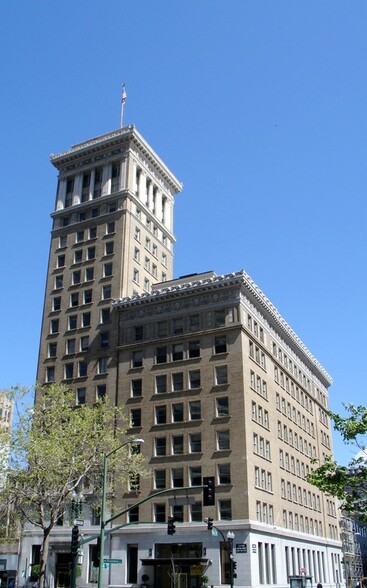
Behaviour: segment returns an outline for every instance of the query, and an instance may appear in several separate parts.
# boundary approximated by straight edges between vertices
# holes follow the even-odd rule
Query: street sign
[[[104,564],[118,564],[122,563],[122,559],[114,559],[104,558]]]
[[[247,553],[247,545],[245,544],[236,544],[236,553]]]
[[[84,524],[84,520],[82,519],[75,519],[74,521],[74,525],[77,526],[83,526]]]
[[[211,531],[211,535],[214,536],[218,536],[218,532],[216,528],[215,530],[214,526]]]

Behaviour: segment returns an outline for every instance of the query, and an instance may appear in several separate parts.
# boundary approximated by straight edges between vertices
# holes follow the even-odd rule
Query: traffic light
[[[237,566],[237,562],[234,560],[232,560],[232,574],[233,578],[237,578],[237,574],[236,572]]]
[[[213,518],[208,517],[207,520],[207,528],[208,530],[212,530],[213,528]]]
[[[176,531],[175,525],[174,522],[174,517],[168,517],[167,530],[168,535],[174,535]]]
[[[79,543],[79,527],[75,525],[72,529],[71,546],[71,553],[74,558],[78,555]]]
[[[213,477],[204,477],[203,480],[203,486],[204,484],[203,493],[203,505],[206,506],[211,506],[215,505],[215,478]]]
[[[100,565],[100,557],[99,559],[100,553],[100,549],[101,541],[99,536],[97,539],[97,544],[93,550],[93,555],[92,562],[94,567],[99,567]]]

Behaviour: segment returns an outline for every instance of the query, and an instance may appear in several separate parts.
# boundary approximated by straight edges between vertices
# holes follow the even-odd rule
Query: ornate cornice
[[[160,288],[149,293],[144,293],[140,295],[118,299],[113,301],[112,306],[113,310],[123,310],[158,302],[166,301],[171,298],[176,298],[201,292],[211,289],[216,289],[233,286],[237,286],[244,290],[244,293],[257,303],[263,310],[266,315],[292,343],[308,360],[311,365],[321,373],[327,384],[332,385],[332,378],[318,361],[311,353],[302,341],[288,324],[276,308],[252,279],[243,269],[242,271],[193,280]]]
[[[155,167],[159,169],[159,172],[176,193],[182,191],[183,185],[174,175],[148,143],[136,129],[134,124],[129,126],[104,134],[84,142],[74,145],[69,149],[60,153],[50,155],[51,163],[58,169],[64,165],[79,158],[104,150],[107,146],[111,146],[119,144],[129,141],[133,142],[145,156]]]

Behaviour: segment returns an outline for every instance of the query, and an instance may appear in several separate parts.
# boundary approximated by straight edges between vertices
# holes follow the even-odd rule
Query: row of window
[[[280,421],[278,420],[277,426],[278,432],[278,438],[282,440],[302,453],[310,457],[316,457],[316,447],[296,433],[293,433],[293,431]]]
[[[201,351],[200,340],[194,340],[183,343],[178,343],[170,345],[165,345],[157,346],[155,350],[155,363],[160,364],[194,358],[200,357]],[[226,335],[214,337],[213,350],[214,354],[226,353],[227,349],[227,344]],[[135,368],[139,367],[143,367],[144,361],[144,351],[140,349],[132,352],[131,367]]]
[[[253,401],[252,404],[252,420],[259,424],[267,429],[269,429],[269,414],[267,410],[265,409],[260,405]]]
[[[159,523],[166,523],[168,516],[173,516],[176,522],[184,522],[184,505],[178,505],[168,506],[166,503],[162,502],[153,504],[153,521]],[[230,499],[219,499],[216,504],[217,510],[216,519],[221,520],[232,520],[232,505]],[[202,505],[200,501],[190,505],[189,506],[189,519],[193,522],[202,522],[203,518]],[[131,510],[129,516],[129,522],[139,522],[139,506],[135,509]]]
[[[70,338],[66,339],[65,344],[65,348],[64,353],[67,355],[71,355],[75,354],[79,352],[84,352],[88,351],[90,342],[88,334],[87,336],[82,336],[78,339],[74,338]],[[102,348],[109,348],[109,331],[104,331],[99,333],[99,346]],[[50,342],[48,345],[48,357],[53,358],[57,356],[57,352],[58,346],[57,342]]]
[[[319,512],[321,512],[321,501],[320,496],[307,490],[288,481],[282,478],[281,481],[281,497],[287,500]]]
[[[250,384],[251,388],[265,399],[267,400],[268,398],[267,387],[267,382],[252,370],[250,370]]]
[[[281,469],[285,469],[286,471],[291,473],[305,480],[310,472],[310,468],[308,464],[306,464],[283,450],[284,449],[279,449],[279,465]]]
[[[315,427],[313,422],[299,411],[296,407],[289,402],[283,397],[276,393],[276,406],[277,410],[302,429],[309,434],[315,439]]]
[[[259,489],[261,489],[268,492],[273,492],[272,473],[268,471],[264,469],[257,466],[255,466],[255,487]]]
[[[158,405],[154,407],[154,424],[158,425],[172,423],[185,422],[189,420],[202,420],[201,404],[201,400],[192,400],[187,403],[179,402],[168,405]],[[229,417],[229,404],[228,397],[221,397],[215,399],[216,418]],[[136,427],[140,427],[142,422],[141,417],[142,413],[140,408],[132,408],[130,412],[130,418],[131,426]]]
[[[200,370],[189,370],[186,375],[184,372],[176,372],[169,375],[166,374],[162,374],[155,376],[155,385],[154,392],[157,394],[163,394],[171,392],[178,392],[188,390],[201,388],[201,374]],[[226,365],[214,366],[214,385],[223,385],[228,384],[228,370]],[[131,379],[131,397],[140,397],[143,393],[143,378]]]
[[[202,442],[201,433],[191,433],[187,435],[172,435],[167,439],[167,435],[155,437],[154,444],[154,450],[155,456],[179,455],[202,452]],[[230,433],[228,429],[224,430],[216,430],[216,449],[219,451],[225,451],[230,449]]]
[[[140,341],[152,338],[161,338],[176,335],[182,335],[183,333],[197,331],[204,329],[204,325],[209,328],[224,326],[226,321],[233,322],[232,315],[233,309],[219,309],[207,312],[204,318],[204,314],[196,313],[192,313],[184,317],[183,316],[167,320],[161,320],[151,324],[137,325],[131,328],[129,337],[130,341]]]
[[[265,370],[266,370],[266,357],[264,352],[256,345],[250,339],[249,344],[249,354],[250,358],[254,360],[258,364]]]
[[[258,433],[253,433],[253,452],[257,455],[266,459],[266,460],[271,461],[271,447],[270,442],[260,435],[256,434]]]
[[[71,331],[80,328],[85,328],[91,326],[91,312],[87,311],[89,312],[84,312],[79,315],[68,315],[68,319],[67,330]],[[100,313],[99,320],[100,324],[106,324],[110,322],[110,308],[101,308]],[[58,318],[50,319],[50,325],[49,334],[58,334],[59,332],[60,322]]]
[[[291,511],[283,510],[282,521],[283,527],[286,528],[314,535],[322,536],[323,533],[322,528],[322,522],[304,515],[300,515]]]
[[[305,389],[311,390],[311,381],[297,366],[283,351],[274,341],[272,345],[273,356],[277,358],[279,362],[283,364],[298,381],[302,384]]]
[[[87,171],[83,173],[81,187],[81,193],[79,196],[78,202],[86,202],[90,200],[98,199],[102,194],[103,168],[100,166],[93,169],[93,171]],[[120,167],[121,167],[120,162],[113,162],[110,167],[111,180],[110,189],[111,194],[119,190]],[[75,189],[75,180],[77,176],[69,176],[66,180],[66,189],[64,207],[66,208],[72,206],[73,202],[73,197]]]
[[[158,260],[158,247],[156,243],[152,242],[150,238],[146,236],[145,242],[145,246],[146,250],[150,252]],[[134,252],[133,256],[135,261],[139,263],[141,262],[141,256],[139,247],[135,246],[134,248]],[[161,254],[161,261],[163,266],[167,267],[167,254],[163,251]],[[151,261],[149,257],[145,256],[144,266],[146,270],[150,271],[150,267]]]
[[[311,398],[305,393],[286,376],[285,377],[283,371],[279,370],[277,366],[274,366],[274,381],[282,387],[289,394],[298,402],[309,412],[313,415],[314,413],[314,404]]]
[[[167,237],[163,232],[159,231],[157,227],[153,224],[153,234],[156,238],[160,239],[160,234],[161,236],[161,240],[163,245],[168,248],[170,247],[170,242],[167,238]],[[135,226],[134,233],[134,237],[137,242],[140,243],[142,239],[141,230],[139,226]],[[147,244],[148,244],[147,240],[148,239],[149,241],[149,236],[144,243],[148,249]]]
[[[180,467],[175,467],[168,470],[164,468],[162,469],[155,469],[153,480],[155,490],[160,490],[168,488],[175,488],[187,486],[202,486],[202,470],[201,466],[193,466],[188,468]],[[217,463],[215,475],[215,485],[222,485],[231,484],[231,471],[229,463],[223,463],[218,465]]]
[[[82,360],[75,364],[72,362],[65,363],[63,366],[64,373],[63,375],[63,379],[68,380],[75,378],[86,378],[88,375],[88,369],[89,365],[88,361]],[[103,375],[108,373],[109,358],[105,357],[102,357],[97,359],[95,366],[95,373],[98,375]],[[46,366],[46,382],[48,383],[55,382],[55,366]]]

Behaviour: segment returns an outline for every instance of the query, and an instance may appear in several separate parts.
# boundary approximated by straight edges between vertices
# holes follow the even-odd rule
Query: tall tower
[[[110,311],[112,299],[135,295],[150,291],[152,284],[172,279],[173,265],[173,215],[174,195],[182,190],[182,186],[154,151],[132,125],[73,146],[67,151],[51,156],[51,163],[59,170],[59,175],[51,238],[37,377],[38,382],[66,382],[75,389],[77,403],[93,402],[97,398],[108,394],[113,400],[115,392],[115,357],[117,342],[117,329]]]

